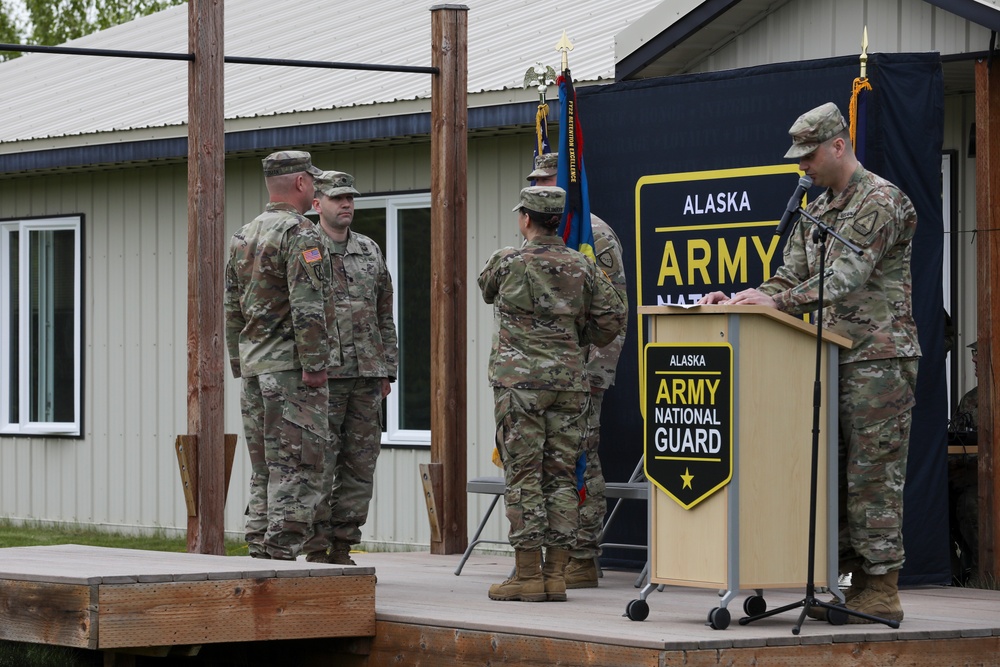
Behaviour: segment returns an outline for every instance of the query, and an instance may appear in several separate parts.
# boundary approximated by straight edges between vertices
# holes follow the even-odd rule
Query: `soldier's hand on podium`
[[[727,302],[729,298],[726,294],[720,291],[716,291],[705,295],[697,301],[697,305],[709,305]]]
[[[701,298],[697,304],[704,305],[718,304],[725,305],[761,305],[773,308],[777,307],[775,301],[769,296],[756,289],[752,288],[740,292],[736,294],[731,298],[719,291],[709,293]]]
[[[772,308],[777,308],[776,304],[773,298],[761,292],[758,289],[752,288],[739,292],[730,299],[726,303],[730,305],[760,305]]]

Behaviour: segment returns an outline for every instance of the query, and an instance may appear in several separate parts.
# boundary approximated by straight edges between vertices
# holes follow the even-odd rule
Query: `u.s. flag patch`
[[[303,259],[309,264],[314,263],[321,261],[321,254],[318,248],[314,247],[309,249],[302,252]]]

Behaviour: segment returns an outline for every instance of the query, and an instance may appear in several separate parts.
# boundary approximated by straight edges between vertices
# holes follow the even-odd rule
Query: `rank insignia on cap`
[[[302,255],[305,261],[309,264],[315,263],[321,261],[321,254],[318,248],[314,247],[309,249],[302,252]]]

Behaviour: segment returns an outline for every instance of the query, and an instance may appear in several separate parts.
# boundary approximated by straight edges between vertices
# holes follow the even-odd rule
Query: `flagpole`
[[[561,71],[564,72],[569,69],[568,62],[568,52],[574,49],[574,45],[569,40],[566,31],[564,30],[560,39],[555,48],[556,52],[561,52]]]
[[[526,71],[524,78],[524,88],[535,87],[539,96],[539,101],[536,113],[536,131],[534,157],[551,151],[548,141],[547,130],[547,120],[549,109],[546,97],[548,86],[555,83],[557,78],[556,74],[551,66],[545,66],[541,63],[537,63]]]
[[[859,77],[855,79],[853,83],[848,116],[849,130],[852,146],[859,159],[863,161],[864,155],[863,137],[860,146],[858,138],[859,109],[863,91],[870,91],[872,87],[867,79],[867,64],[868,56],[867,52],[868,44],[867,26],[864,26],[863,32],[861,53],[859,57],[860,63]]]
[[[868,43],[867,26],[865,25],[863,29],[862,48],[861,54],[859,58],[860,62],[860,79],[866,79],[866,73],[868,56],[867,51]]]

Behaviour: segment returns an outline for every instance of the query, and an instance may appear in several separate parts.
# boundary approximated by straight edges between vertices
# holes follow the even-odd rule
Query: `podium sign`
[[[685,509],[690,509],[729,483],[733,474],[733,350],[729,343],[650,343],[644,348],[645,408],[645,475],[660,489]]]

